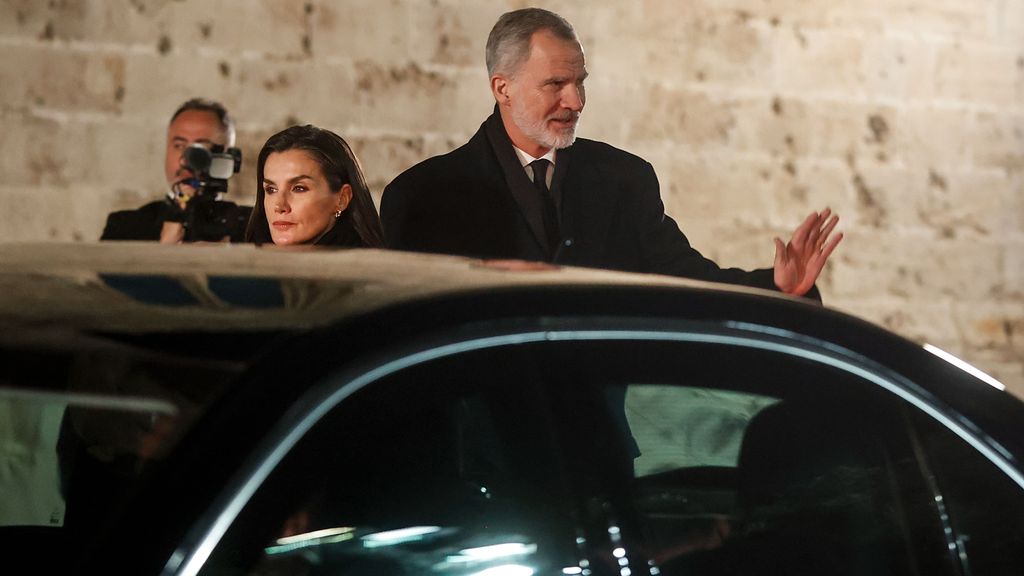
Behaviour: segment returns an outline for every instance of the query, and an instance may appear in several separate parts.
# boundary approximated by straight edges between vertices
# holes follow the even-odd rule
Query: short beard
[[[561,131],[551,130],[547,128],[547,122],[551,117],[544,118],[537,122],[531,122],[526,116],[524,112],[514,105],[511,110],[513,123],[522,131],[525,136],[543,147],[551,149],[563,149],[572,145],[576,138],[576,129],[579,123],[579,115],[574,113],[576,120],[572,127]]]

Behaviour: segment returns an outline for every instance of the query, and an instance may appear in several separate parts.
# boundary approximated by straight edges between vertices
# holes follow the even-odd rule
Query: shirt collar
[[[533,162],[540,159],[546,159],[554,166],[555,163],[556,149],[552,148],[545,154],[539,158],[532,157],[532,156],[520,149],[513,144],[513,148],[520,163],[524,168]]]

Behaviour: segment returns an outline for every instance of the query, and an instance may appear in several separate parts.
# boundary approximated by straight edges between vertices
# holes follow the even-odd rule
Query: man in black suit
[[[493,259],[519,259],[640,272],[649,272],[755,286],[803,296],[813,289],[816,278],[842,235],[830,236],[838,220],[827,210],[809,215],[786,244],[777,238],[774,268],[752,271],[723,269],[692,248],[674,221],[665,214],[654,169],[647,161],[604,143],[575,137],[576,127],[585,102],[584,81],[587,76],[583,51],[571,25],[559,15],[531,7],[506,13],[497,21],[487,41],[486,60],[496,109],[468,143],[450,153],[426,160],[398,176],[383,192],[381,215],[390,248]]]
[[[109,214],[100,240],[158,240],[165,243],[176,243],[194,239],[187,236],[185,225],[188,201],[195,195],[194,175],[182,159],[187,146],[198,144],[208,147],[215,146],[228,147],[234,144],[234,123],[224,106],[212,100],[194,98],[183,103],[172,116],[168,126],[165,156],[165,174],[168,186],[167,195],[164,199],[148,203],[138,209],[117,211]],[[206,205],[204,216],[217,218],[217,229],[224,228],[230,241],[241,241],[251,207],[223,201]]]

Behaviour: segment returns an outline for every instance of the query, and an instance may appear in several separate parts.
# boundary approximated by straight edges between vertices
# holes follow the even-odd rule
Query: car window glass
[[[223,385],[237,374],[237,365],[189,361],[143,351],[109,346],[104,350],[65,349],[0,351],[0,529],[4,542],[24,554],[45,550],[46,561],[68,560],[89,546],[132,495],[144,471],[164,458],[206,405],[214,399]]]
[[[223,537],[201,573],[227,574],[342,573],[349,574],[468,574],[501,567],[560,573],[564,566],[573,565],[575,538],[548,434],[546,409],[540,390],[543,377],[532,368],[529,356],[513,351],[485,351],[423,364],[369,385],[345,400],[319,421],[279,463]]]
[[[1024,493],[1018,485],[959,437],[930,419],[918,416],[922,443],[927,455],[927,471],[934,475],[936,494],[948,516],[951,542],[956,546],[956,552],[972,575],[981,576],[1008,574],[1024,574]]]
[[[949,553],[947,529],[910,416],[921,416],[915,406],[853,372],[782,349],[700,341],[571,340],[567,338],[467,353],[415,366],[371,384],[342,401],[291,449],[235,520],[202,570],[204,574],[344,573],[349,574],[487,574],[503,565],[535,574],[576,572],[616,534],[626,549],[640,549],[663,574],[733,574],[960,575],[962,563]]]
[[[641,545],[665,574],[946,574],[955,569],[947,554],[942,524],[913,449],[904,401],[871,383],[834,367],[776,351],[716,343],[594,342],[550,347],[559,381],[570,386],[560,399],[567,406],[580,406],[580,398],[593,390],[602,401],[608,435],[619,437],[620,450],[608,442],[599,450],[610,465],[624,458],[632,487],[629,496],[637,547]],[[572,452],[587,452],[593,432],[573,433],[580,426],[578,417],[562,431],[576,442]]]
[[[625,410],[632,434],[638,445],[643,447],[635,461],[635,473],[640,476],[686,467],[709,466],[737,466],[743,433],[752,417],[762,409],[778,401],[774,398],[757,394],[715,389],[669,386],[628,386],[625,402]]]

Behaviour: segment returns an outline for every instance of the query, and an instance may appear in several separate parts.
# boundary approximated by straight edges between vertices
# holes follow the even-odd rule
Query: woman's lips
[[[288,229],[296,225],[292,222],[282,221],[273,221],[272,226],[276,229],[282,229],[280,230]]]

